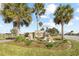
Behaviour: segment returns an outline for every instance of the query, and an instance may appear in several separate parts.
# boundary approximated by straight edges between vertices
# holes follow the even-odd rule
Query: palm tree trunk
[[[20,27],[19,24],[19,20],[17,23],[17,36],[19,36]]]
[[[37,32],[38,30],[38,15],[36,16],[37,20]]]
[[[61,37],[62,41],[64,38],[64,31],[62,30],[64,30],[63,26],[64,28],[63,20],[61,23],[61,33],[62,31]]]
[[[18,27],[14,27],[14,28],[16,32],[15,34],[18,36],[19,36],[19,31]]]
[[[14,24],[13,28],[14,27],[16,31],[16,35],[19,36],[20,27],[19,22],[19,17],[17,15],[15,18]]]

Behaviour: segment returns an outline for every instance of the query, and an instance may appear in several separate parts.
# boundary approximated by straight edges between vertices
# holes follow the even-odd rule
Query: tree
[[[34,6],[35,14],[37,21],[37,32],[38,30],[38,24],[40,16],[45,14],[44,4],[42,3],[35,3]]]
[[[51,35],[55,35],[59,34],[59,33],[58,29],[54,28],[50,28],[46,31]]]
[[[42,22],[39,22],[39,23],[40,28],[43,24]]]
[[[26,25],[24,26],[29,26],[30,22],[31,23],[32,20],[31,13],[34,11],[30,8],[29,8],[27,4],[23,3],[6,3],[2,5],[4,6],[4,7],[2,11],[1,12],[2,16],[3,14],[3,19],[5,23],[9,23],[13,22],[13,27],[17,30],[16,34],[19,35],[20,26]]]
[[[28,37],[29,35],[28,31],[27,33],[24,34],[25,37]]]
[[[73,30],[69,32],[69,35],[73,35],[74,33],[73,34],[74,31]]]
[[[44,31],[44,28],[43,27],[39,30]]]
[[[42,31],[43,29],[44,31],[43,24],[42,22],[39,22],[39,26],[43,28],[39,29]]]
[[[61,5],[60,3],[60,5],[56,10],[54,14],[55,18],[54,17],[54,22],[57,24],[61,24],[62,30],[61,29],[62,35],[62,41],[64,37],[63,29],[64,30],[63,28],[64,24],[68,24],[71,19],[73,16],[73,12],[74,12],[73,8],[69,5],[68,4],[66,5]]]
[[[14,27],[11,31],[12,34],[16,34],[17,32],[17,31]]]
[[[75,32],[73,31],[72,29],[71,33]]]
[[[74,33],[73,32],[75,31],[71,30],[70,32],[65,33],[65,35],[73,35]]]

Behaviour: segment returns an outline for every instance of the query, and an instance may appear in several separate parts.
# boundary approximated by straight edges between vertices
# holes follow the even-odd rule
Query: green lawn
[[[39,48],[33,47],[25,47],[17,45],[16,44],[12,42],[8,43],[0,43],[0,55],[3,56],[66,56],[64,55],[73,56],[71,55],[75,56],[73,55],[79,55],[79,42],[75,41],[72,41],[73,47],[70,49],[60,50],[62,49],[53,49],[41,48],[37,47]]]

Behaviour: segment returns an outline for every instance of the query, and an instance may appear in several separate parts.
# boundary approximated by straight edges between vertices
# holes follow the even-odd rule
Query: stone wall
[[[35,31],[35,38],[40,38],[44,37],[44,31]]]

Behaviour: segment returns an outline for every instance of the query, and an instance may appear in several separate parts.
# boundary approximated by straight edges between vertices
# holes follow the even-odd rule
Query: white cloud
[[[29,25],[32,26],[36,26],[37,25],[37,21],[31,21],[33,22]]]
[[[49,22],[44,23],[43,26],[46,27],[52,28],[55,27],[55,23],[51,20],[53,19],[50,19]]]
[[[49,17],[45,15],[43,15],[39,17],[43,18],[49,18]]]
[[[73,25],[72,21],[71,23],[70,21],[67,26],[68,26],[68,27]]]
[[[79,17],[77,16],[75,16],[74,19],[79,20]]]
[[[0,26],[1,27],[2,27],[1,23]]]
[[[46,8],[46,14],[54,13],[57,7],[55,4],[49,4]]]
[[[49,14],[53,14],[55,11],[57,7],[57,5],[53,4],[47,4],[45,9],[46,9],[45,15],[39,16],[42,18],[49,18]]]
[[[77,7],[76,12],[79,12],[79,8],[78,9]]]

